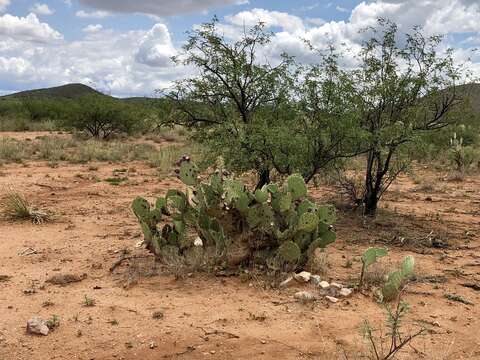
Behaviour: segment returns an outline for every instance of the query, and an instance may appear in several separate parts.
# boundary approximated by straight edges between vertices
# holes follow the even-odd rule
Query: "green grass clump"
[[[112,185],[117,186],[124,182],[128,180],[128,178],[126,177],[113,177],[105,179],[105,181]]]

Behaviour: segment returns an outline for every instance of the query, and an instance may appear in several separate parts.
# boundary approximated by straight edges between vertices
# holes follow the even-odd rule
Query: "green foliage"
[[[137,125],[141,122],[143,114],[134,112],[135,108],[118,100],[101,95],[87,95],[72,103],[72,106],[64,122],[64,126],[81,131],[84,131],[96,138],[107,139],[116,133],[132,133]]]
[[[36,122],[45,119],[54,119],[52,120],[61,119],[67,113],[70,102],[66,100],[62,100],[47,98],[23,97],[20,99],[23,109],[23,111],[29,120]]]
[[[476,162],[478,163],[480,160],[480,152],[473,147],[468,145],[466,147],[464,144],[463,137],[457,138],[457,133],[454,133],[453,137],[450,140],[450,146],[449,159],[451,163],[455,168],[455,170],[463,174]]]
[[[132,209],[139,221],[144,235],[146,247],[158,257],[166,261],[170,256],[187,261],[190,253],[195,250],[197,258],[201,254],[202,259],[229,266],[259,262],[273,268],[288,266],[292,268],[303,267],[313,255],[316,248],[324,248],[335,240],[336,236],[331,226],[335,218],[333,208],[318,205],[307,199],[306,186],[301,176],[293,175],[287,179],[283,185],[271,184],[251,193],[241,181],[226,176],[219,170],[203,181],[199,180],[195,164],[185,155],[179,162],[178,176],[188,187],[185,193],[179,190],[169,190],[164,197],[157,198],[155,208],[144,198],[136,198],[132,204]],[[160,222],[166,223],[160,228]],[[200,239],[201,246],[196,239]]]
[[[413,275],[414,265],[414,257],[409,255],[405,257],[399,269],[388,274],[387,280],[383,286],[381,291],[382,295],[382,300],[386,302],[394,300],[398,297],[402,288],[406,281]]]
[[[60,326],[60,317],[57,315],[52,315],[46,322],[46,324],[49,329],[49,330],[53,330],[58,327]]]
[[[442,54],[439,50],[442,38],[438,36],[427,36],[417,27],[405,37],[405,41],[399,42],[397,25],[385,19],[379,19],[377,27],[369,29],[371,36],[363,45],[360,55],[361,65],[347,73],[352,89],[345,94],[351,101],[351,109],[357,115],[360,129],[359,135],[363,140],[366,151],[365,182],[363,200],[366,215],[375,215],[379,200],[398,175],[407,169],[411,162],[408,148],[412,142],[418,141],[421,134],[443,128],[455,121],[455,111],[462,100],[456,92],[456,85],[463,75],[461,68],[456,66],[451,51]]]
[[[397,353],[410,343],[417,337],[425,333],[426,329],[423,327],[412,333],[405,335],[402,330],[405,317],[410,309],[409,303],[399,300],[395,308],[385,305],[386,315],[386,326],[388,330],[383,334],[378,335],[374,334],[376,330],[372,327],[369,321],[365,320],[361,329],[363,337],[368,343],[370,347],[371,356],[370,358],[377,360],[385,360],[394,359]]]
[[[296,120],[295,105],[291,98],[294,78],[291,71],[292,59],[286,56],[281,59],[279,65],[273,66],[257,54],[271,42],[271,35],[261,23],[249,29],[236,41],[230,41],[222,35],[215,18],[211,23],[203,24],[191,33],[184,49],[185,53],[177,59],[182,64],[195,67],[201,75],[177,82],[173,90],[167,94],[170,104],[162,103],[162,110],[169,113],[161,115],[163,124],[171,126],[176,124],[188,127],[194,140],[205,145],[207,150],[205,156],[212,162],[219,156],[224,157],[227,168],[239,171],[255,170],[259,175],[259,188],[269,180],[268,174],[272,168],[278,165],[286,173],[290,172],[286,154],[295,154],[299,147],[304,145],[300,138],[294,141],[295,128],[301,131],[301,126]]]

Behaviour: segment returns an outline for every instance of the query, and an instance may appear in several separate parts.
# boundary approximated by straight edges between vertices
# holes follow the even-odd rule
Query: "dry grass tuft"
[[[47,222],[52,221],[52,214],[48,211],[44,209],[38,208],[31,205],[25,197],[21,194],[17,192],[10,190],[4,198],[0,202],[0,209],[1,213],[6,219],[13,220],[29,220],[36,224],[42,224]]]

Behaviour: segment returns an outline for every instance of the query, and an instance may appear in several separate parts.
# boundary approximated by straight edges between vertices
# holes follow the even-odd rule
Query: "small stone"
[[[156,311],[152,314],[152,318],[156,320],[163,319],[164,317],[164,313],[161,311]]]
[[[203,242],[201,238],[199,237],[197,237],[194,241],[194,246],[201,247],[203,247]]]
[[[316,299],[315,295],[307,291],[301,291],[294,294],[294,298],[302,302],[310,302],[316,300]]]
[[[321,288],[323,289],[327,289],[331,286],[330,285],[327,281],[322,281],[317,285]]]
[[[152,349],[154,349],[158,346],[154,343],[156,342],[151,341],[149,344],[149,348]]]
[[[262,339],[261,342],[261,344],[266,344],[266,341]]]
[[[291,276],[286,279],[287,280],[282,281],[279,285],[280,288],[284,288],[292,284],[293,278],[292,276]]]
[[[318,275],[311,275],[310,281],[316,286],[320,286],[319,285],[321,281],[321,277]]]
[[[44,335],[44,336],[48,335],[49,331],[49,329],[46,322],[38,316],[33,317],[27,321],[27,333],[31,334]]]
[[[210,352],[212,355],[216,353],[216,351],[215,350],[211,350]]]
[[[329,285],[332,287],[334,287],[338,289],[342,289],[343,287],[344,286],[340,284],[335,282],[333,282]]]
[[[331,296],[326,296],[325,298],[331,302],[333,303],[337,303],[339,300],[338,298]]]
[[[303,271],[299,273],[294,275],[294,278],[296,281],[305,283],[310,281],[311,275],[311,273],[306,271]]]
[[[339,292],[340,296],[344,297],[348,297],[349,296],[352,294],[353,290],[349,288],[341,288]]]
[[[36,289],[32,287],[33,288],[28,288],[23,290],[23,293],[26,295],[31,295],[37,293]]]

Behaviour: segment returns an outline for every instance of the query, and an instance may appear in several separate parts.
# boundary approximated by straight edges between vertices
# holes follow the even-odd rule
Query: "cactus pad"
[[[315,213],[306,212],[300,216],[298,223],[298,229],[299,231],[312,232],[317,228],[319,222],[318,218]]]
[[[257,191],[256,189],[254,196],[255,196],[255,200],[259,203],[263,203],[267,202],[268,198],[268,191],[265,189],[258,189]]]
[[[288,190],[292,195],[292,200],[296,200],[307,195],[307,188],[303,178],[301,175],[297,174],[292,174],[294,175],[290,175],[287,179],[287,186]]]
[[[299,246],[295,243],[291,241],[285,241],[278,249],[278,256],[284,261],[288,263],[297,263],[301,256],[301,252]]]
[[[332,224],[334,223],[336,219],[336,215],[335,208],[332,206],[319,206],[317,212],[319,220],[324,223],[328,224]]]
[[[363,265],[365,268],[376,262],[379,258],[387,255],[388,254],[388,250],[384,248],[368,248],[362,256],[361,260],[362,260]]]
[[[150,211],[150,205],[147,200],[144,199],[144,198],[138,197],[133,201],[132,205],[132,209],[137,218],[144,221],[148,218],[148,215]]]
[[[179,173],[179,177],[182,182],[187,185],[192,186],[196,185],[198,181],[198,170],[196,166],[193,162],[190,161],[188,157],[184,157],[180,163]]]

